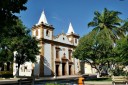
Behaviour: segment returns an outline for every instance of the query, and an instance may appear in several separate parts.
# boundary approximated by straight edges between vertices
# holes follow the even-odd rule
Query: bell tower
[[[41,13],[41,14],[40,18],[37,24],[32,27],[32,36],[33,36],[40,40],[40,39],[44,39],[53,40],[53,33],[54,29],[52,25],[48,24],[44,11]]]
[[[72,25],[71,22],[70,22],[67,34],[67,36],[69,40],[72,44],[76,46],[77,44],[78,46],[78,40],[80,36],[75,33]]]
[[[37,61],[39,61],[35,64],[36,68],[33,69],[37,71],[39,71],[34,73],[35,77],[37,74],[38,78],[39,76],[41,77],[46,76],[44,75],[48,72],[50,73],[50,71],[46,71],[45,72],[46,67],[49,68],[51,67],[47,67],[45,64],[45,59],[50,60],[49,56],[50,57],[51,57],[50,53],[48,54],[47,52],[51,52],[52,47],[51,44],[47,43],[46,41],[50,42],[51,41],[53,40],[53,33],[54,29],[53,26],[48,23],[45,15],[44,10],[41,14],[40,18],[37,24],[32,27],[32,36],[35,37],[36,37],[36,39],[40,41],[38,46],[40,47],[40,53],[41,54],[37,55]],[[44,51],[47,49],[49,51]],[[38,69],[40,70],[37,70]]]

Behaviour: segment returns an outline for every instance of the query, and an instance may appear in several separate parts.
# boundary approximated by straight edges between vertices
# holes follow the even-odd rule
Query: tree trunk
[[[95,64],[94,66],[97,71],[97,78],[100,78],[101,74],[101,72],[99,68],[99,65],[98,68]]]
[[[100,70],[99,72],[98,70],[97,77],[98,78],[100,78],[101,74]]]
[[[18,62],[18,67],[16,68],[18,68],[16,73],[16,77],[19,77],[19,72],[20,64]]]

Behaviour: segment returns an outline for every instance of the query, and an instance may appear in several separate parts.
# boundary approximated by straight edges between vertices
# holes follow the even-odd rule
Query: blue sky
[[[42,11],[44,10],[45,12],[46,17],[49,24],[53,25],[55,29],[54,31],[54,35],[56,35],[63,32],[61,31],[64,31],[66,33],[68,30],[69,22],[71,22],[73,26],[75,33],[80,34],[78,35],[82,36],[90,32],[91,30],[91,29],[87,27],[87,24],[93,19],[94,15],[94,11],[98,10],[96,11],[102,12],[104,8],[106,8],[110,10],[114,10],[117,11],[122,12],[122,15],[119,16],[123,19],[127,19],[128,17],[128,0],[121,1],[119,0],[28,0],[27,4],[26,5],[28,9],[25,11],[23,11],[18,15],[21,19],[26,27],[30,28],[37,23],[40,17]]]

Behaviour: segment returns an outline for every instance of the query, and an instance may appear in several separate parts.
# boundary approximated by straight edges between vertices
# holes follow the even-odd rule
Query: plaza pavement
[[[79,75],[74,75],[70,76],[66,76],[54,77],[45,77],[37,78],[36,77],[35,82],[45,81],[45,82],[49,81],[47,82],[51,81],[55,81],[53,80],[57,81],[70,80],[78,81],[78,78],[81,76]],[[84,81],[85,85],[112,85],[112,82],[110,81],[86,81],[85,79],[85,83]],[[7,84],[5,85],[10,84],[14,84],[18,83],[19,78],[13,78],[9,79],[0,79],[0,85],[3,84]],[[28,79],[26,78],[21,78],[24,79]]]
[[[85,85],[112,85],[112,81],[85,81],[85,83],[84,81]]]

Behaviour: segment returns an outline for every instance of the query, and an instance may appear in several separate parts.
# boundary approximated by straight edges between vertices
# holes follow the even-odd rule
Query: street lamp
[[[34,78],[34,71],[35,65],[36,64],[32,63],[32,75]]]
[[[2,74],[1,71],[2,67],[0,67],[0,70],[1,76],[2,78]]]

